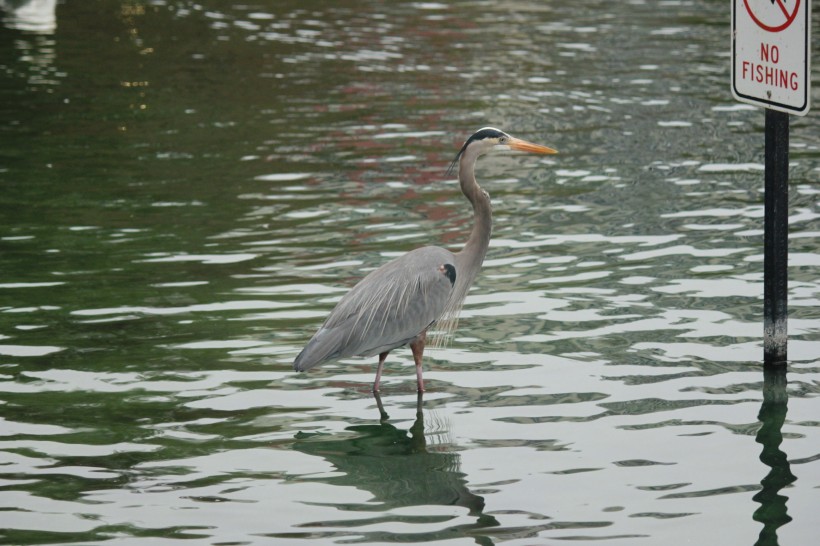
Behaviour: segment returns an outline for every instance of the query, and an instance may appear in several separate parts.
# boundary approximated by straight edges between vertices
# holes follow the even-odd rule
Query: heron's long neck
[[[460,159],[459,169],[460,188],[472,205],[474,214],[473,227],[467,242],[460,251],[455,253],[456,279],[453,292],[438,323],[439,333],[434,339],[433,345],[443,345],[457,326],[459,314],[468,291],[479,271],[488,250],[492,226],[491,205],[489,195],[480,188],[475,179],[474,166],[479,152],[468,147]]]
[[[459,178],[462,191],[472,205],[474,214],[473,227],[467,242],[463,248],[457,253],[458,267],[458,275],[465,273],[467,283],[471,284],[482,264],[488,250],[492,228],[492,215],[490,199],[488,194],[482,190],[476,181],[474,171],[476,157],[462,157],[459,167]]]

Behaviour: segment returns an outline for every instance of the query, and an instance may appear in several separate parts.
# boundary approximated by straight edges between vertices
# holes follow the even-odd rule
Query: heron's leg
[[[373,387],[373,392],[378,392],[380,389],[380,381],[382,373],[384,363],[390,351],[387,351],[379,354],[379,360],[377,368],[376,375]]]
[[[372,391],[377,404],[378,410],[380,414],[380,423],[385,424],[389,419],[389,415],[385,412],[382,401],[380,395],[378,391]]]
[[[426,338],[426,330],[421,333],[409,344],[413,355],[416,367],[417,382],[418,392],[424,392],[424,384],[422,374],[422,361]]]

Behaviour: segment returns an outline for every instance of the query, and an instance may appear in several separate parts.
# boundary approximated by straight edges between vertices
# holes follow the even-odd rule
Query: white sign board
[[[732,0],[732,93],[737,100],[796,115],[805,115],[809,112],[810,82],[810,22],[811,0]]]

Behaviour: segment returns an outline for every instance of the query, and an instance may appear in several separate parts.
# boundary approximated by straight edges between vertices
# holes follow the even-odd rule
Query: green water
[[[725,2],[459,2],[455,3],[154,1],[67,0],[56,6],[56,27],[33,32],[7,20],[0,31],[0,540],[9,544],[105,543],[300,544],[367,543],[518,544],[809,544],[818,534],[820,346],[819,212],[820,136],[816,112],[791,121],[789,371],[786,378],[762,374],[763,111],[733,102],[729,87],[729,5]],[[556,157],[499,154],[479,162],[478,179],[493,197],[495,230],[487,260],[467,301],[453,342],[426,355],[424,398],[416,398],[413,360],[406,348],[390,353],[380,400],[370,394],[376,359],[353,359],[295,375],[290,363],[341,295],[368,271],[400,253],[429,243],[458,248],[469,229],[469,208],[446,169],[465,137],[487,124],[560,150]]]

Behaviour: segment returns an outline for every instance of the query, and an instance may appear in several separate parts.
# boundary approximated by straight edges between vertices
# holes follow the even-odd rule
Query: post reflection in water
[[[762,488],[753,498],[760,506],[753,515],[754,520],[763,523],[763,528],[756,543],[757,546],[778,546],[777,529],[793,519],[787,514],[787,496],[780,494],[780,490],[788,486],[796,480],[790,469],[786,454],[779,448],[782,441],[782,427],[786,419],[788,396],[787,389],[786,366],[764,370],[763,402],[758,416],[761,426],[756,436],[756,441],[764,446],[759,459],[772,469],[761,482]]]
[[[424,534],[431,534],[425,540],[437,540],[469,535],[474,537],[477,544],[487,545],[492,544],[491,538],[481,535],[481,529],[500,525],[494,517],[483,513],[485,506],[484,498],[467,489],[465,476],[460,470],[460,457],[446,439],[448,434],[446,423],[434,419],[426,432],[423,411],[423,393],[418,393],[415,422],[407,431],[390,424],[378,393],[374,393],[380,416],[378,424],[353,425],[344,429],[356,435],[340,437],[322,434],[298,436],[294,449],[307,454],[322,457],[336,467],[341,474],[321,479],[330,485],[350,486],[365,490],[374,496],[369,503],[344,504],[338,507],[349,511],[386,513],[394,509],[413,506],[459,506],[467,509],[470,516],[476,517],[474,523],[459,525],[426,533],[413,533],[415,539],[421,541]],[[453,516],[445,515],[427,516],[385,515],[374,518],[306,524],[305,527],[318,526],[357,527],[395,519],[407,523],[431,523],[447,521]]]

